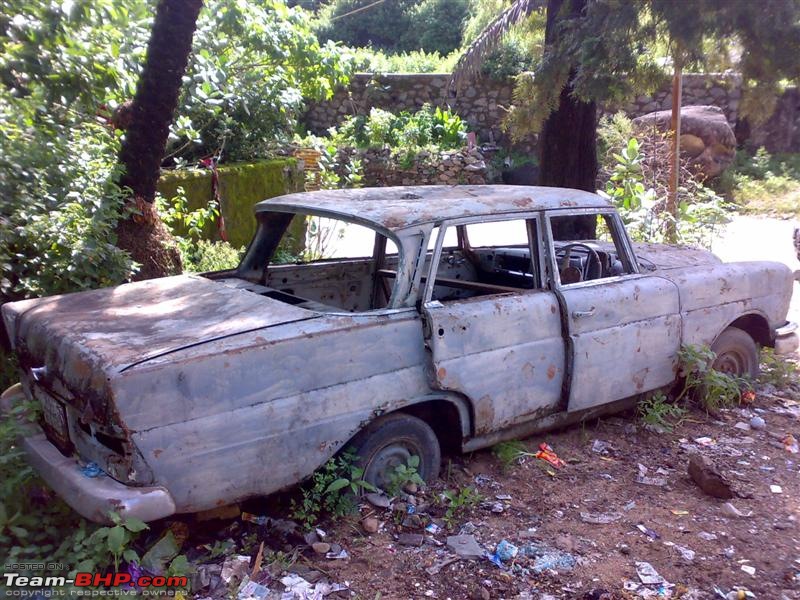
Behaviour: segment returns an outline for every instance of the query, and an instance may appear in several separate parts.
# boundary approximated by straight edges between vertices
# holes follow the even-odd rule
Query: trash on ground
[[[325,554],[327,559],[336,560],[344,560],[349,558],[349,554],[344,548],[332,546],[331,550]]]
[[[752,576],[755,576],[756,571],[755,567],[754,567],[750,565],[741,565],[741,570],[748,574]]]
[[[593,524],[607,524],[612,523],[622,518],[621,514],[616,512],[602,513],[581,512],[580,514],[582,522]]]
[[[519,550],[518,547],[504,539],[498,543],[493,556],[497,558],[501,562],[506,562],[517,556]]]
[[[711,459],[706,456],[698,454],[694,454],[689,458],[688,473],[697,486],[701,488],[705,493],[711,496],[722,499],[731,499],[734,495],[729,482],[719,471]]]
[[[727,516],[735,518],[739,518],[748,517],[752,516],[752,512],[744,513],[739,510],[730,502],[725,502],[721,507],[721,511]]]
[[[335,592],[348,590],[350,586],[346,583],[330,583],[326,581],[319,581],[313,584],[295,573],[291,573],[283,578],[279,581],[285,586],[285,593],[281,596],[281,600],[297,599],[300,600],[318,600]]]
[[[710,437],[705,436],[703,437],[699,437],[694,439],[695,443],[701,446],[707,447],[716,445],[716,441]]]
[[[189,535],[188,527],[185,523],[179,522],[174,522],[170,526],[162,535],[159,539],[142,557],[140,564],[142,568],[155,575],[162,575],[166,571],[169,564],[180,552],[181,548]],[[250,558],[246,556],[248,566]]]
[[[539,451],[534,455],[538,458],[548,463],[557,468],[561,468],[566,464],[545,441],[539,444]]]
[[[668,541],[663,543],[667,546],[674,547],[678,552],[682,558],[688,562],[692,562],[696,556],[696,552],[688,548],[679,545]]]
[[[708,541],[718,540],[718,536],[715,534],[710,532],[702,531],[697,534],[701,539]]]
[[[398,537],[398,544],[406,546],[415,546],[420,547],[424,542],[424,537],[422,534],[414,533],[401,533]]]
[[[577,565],[577,559],[570,553],[554,548],[542,543],[532,543],[524,546],[519,549],[519,554],[530,558],[534,558],[533,571],[539,573],[549,570],[553,570],[563,572],[570,571]]]
[[[480,559],[487,555],[486,551],[477,541],[472,535],[464,534],[465,535],[448,536],[446,542],[448,547],[460,557],[467,559]]]
[[[435,575],[439,573],[442,569],[460,560],[460,557],[448,557],[444,559],[427,568],[426,571],[429,575]]]
[[[608,442],[599,439],[595,439],[592,444],[591,450],[595,453],[603,455],[609,455],[615,450],[613,446]]]
[[[432,522],[425,526],[425,531],[433,535],[436,535],[441,529],[441,527],[435,523]]]
[[[790,453],[796,454],[800,451],[800,447],[798,443],[792,434],[788,433],[783,440],[785,450]]]
[[[668,583],[663,577],[659,575],[655,568],[648,562],[638,561],[635,563],[637,575],[643,585],[660,585]]]
[[[779,485],[772,484],[771,486],[770,484],[770,491],[775,494],[781,494],[783,491],[781,486]]]
[[[715,586],[714,591],[717,598],[721,598],[725,600],[744,600],[748,598],[756,598],[756,595],[745,588],[737,587],[727,593]]]
[[[245,578],[239,588],[237,595],[237,600],[266,600],[270,597],[271,593],[268,587]]]
[[[223,564],[221,574],[222,581],[227,584],[234,580],[239,581],[243,580],[249,571],[250,557],[245,555],[234,555],[226,557],[226,558]]]
[[[638,473],[636,478],[636,482],[645,485],[649,485],[659,487],[665,487],[667,483],[666,477],[652,477],[648,475],[649,469],[639,462],[638,467]]]
[[[660,535],[652,529],[649,528],[642,524],[638,524],[636,527],[637,529],[652,539],[655,540],[660,538]]]

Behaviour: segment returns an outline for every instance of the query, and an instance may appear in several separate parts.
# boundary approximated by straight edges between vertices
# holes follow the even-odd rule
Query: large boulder
[[[736,137],[722,110],[715,106],[684,106],[681,110],[681,130],[680,143],[682,155],[688,157],[690,166],[705,178],[712,178],[718,176],[734,161],[736,145]],[[651,113],[635,118],[632,123],[643,133],[650,133],[654,127],[663,134],[671,129],[671,111],[665,110]]]

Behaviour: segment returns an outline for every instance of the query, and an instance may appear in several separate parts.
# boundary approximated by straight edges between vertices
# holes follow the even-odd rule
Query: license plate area
[[[42,409],[43,421],[42,425],[49,440],[61,450],[61,452],[67,454],[72,451],[72,445],[70,441],[66,409],[65,405],[54,397],[37,386],[33,386],[33,396],[40,402]]]

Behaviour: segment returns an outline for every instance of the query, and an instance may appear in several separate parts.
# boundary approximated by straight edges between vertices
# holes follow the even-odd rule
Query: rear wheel
[[[735,327],[727,327],[719,336],[711,348],[717,356],[712,366],[715,370],[732,375],[741,376],[757,377],[759,373],[759,348],[751,336],[745,331]]]
[[[418,475],[429,484],[438,476],[441,462],[441,454],[438,440],[433,430],[422,419],[402,413],[394,413],[377,419],[356,435],[349,445],[358,458],[357,464],[364,469],[363,480],[385,491],[397,466],[407,464],[412,456],[419,456]]]

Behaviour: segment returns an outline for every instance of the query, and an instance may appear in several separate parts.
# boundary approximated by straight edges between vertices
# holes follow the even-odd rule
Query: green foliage
[[[518,440],[500,442],[492,447],[492,452],[502,464],[504,471],[509,471],[513,466],[518,465],[523,457],[530,454],[522,441]]]
[[[442,493],[443,500],[447,505],[445,514],[443,519],[447,527],[451,528],[471,510],[477,506],[484,498],[471,486],[467,486],[462,488],[453,490],[447,490]]]
[[[398,495],[405,486],[412,483],[418,486],[423,486],[426,484],[419,474],[418,469],[420,462],[420,456],[412,455],[405,464],[398,464],[389,475],[386,492],[393,496]]]
[[[637,408],[639,415],[643,422],[656,430],[660,432],[671,432],[676,424],[686,415],[687,409],[673,402],[670,402],[667,397],[663,392],[657,391],[648,394],[640,401]]]
[[[589,100],[608,105],[628,100],[636,95],[650,91],[666,81],[670,68],[663,68],[677,60],[696,69],[715,62],[720,52],[709,52],[710,45],[736,46],[741,59],[736,66],[745,82],[740,111],[752,121],[769,115],[782,80],[797,80],[800,76],[800,62],[792,59],[800,49],[800,5],[794,0],[774,0],[767,10],[756,2],[700,2],[689,11],[684,3],[653,0],[638,2],[619,2],[615,0],[599,0],[586,3],[585,10],[571,11],[564,7],[553,22],[552,43],[547,45],[531,77],[519,77],[514,96],[515,106],[510,115],[510,123],[518,135],[538,131],[547,116],[557,107],[562,90],[570,80],[575,99]]]
[[[395,0],[375,4],[373,0],[334,0],[320,11],[317,29],[321,38],[338,41],[353,47],[370,47],[383,50],[406,52],[422,49],[427,52],[449,53],[460,46],[462,37],[461,24],[467,16],[468,0]]]
[[[444,73],[451,72],[458,58],[458,50],[444,56],[436,52],[427,52],[423,50],[414,50],[406,52],[388,54],[381,50],[375,50],[371,48],[350,48],[353,58],[352,67],[355,72],[374,73]]]
[[[745,211],[752,213],[800,216],[800,154],[771,155],[764,148],[760,148],[753,154],[743,151],[738,152],[734,165],[723,173],[719,181],[715,183],[716,189],[730,199]]]
[[[374,487],[362,479],[363,470],[355,465],[356,456],[348,451],[336,457],[330,459],[312,475],[309,481],[300,488],[300,502],[293,500],[291,504],[291,517],[300,522],[307,528],[313,527],[323,515],[334,519],[344,517],[353,513],[357,505],[355,498],[362,490],[374,491]]]
[[[776,354],[772,348],[765,347],[761,349],[761,371],[759,377],[759,381],[771,384],[779,388],[785,387],[790,384],[797,381],[799,369],[796,363]]]
[[[70,130],[50,121],[43,130],[37,127],[36,115],[26,112],[30,105],[0,95],[0,144],[0,270],[0,300],[6,300],[68,292],[118,284],[127,279],[136,267],[127,254],[116,247],[115,227],[122,210],[124,193],[115,183],[118,173],[115,157],[118,149],[118,139],[101,125],[87,123]]]
[[[225,241],[212,242],[201,238],[203,231],[220,215],[216,201],[212,200],[205,206],[190,211],[183,188],[179,187],[176,195],[169,200],[159,195],[156,199],[156,208],[161,219],[170,231],[180,252],[185,272],[206,272],[234,268],[238,265],[245,248],[237,249]],[[181,235],[180,231],[187,231],[187,235]]]
[[[331,141],[335,146],[350,146],[362,148],[387,146],[406,150],[432,146],[442,149],[452,149],[461,147],[466,137],[467,125],[460,117],[447,109],[433,108],[425,104],[416,114],[405,111],[395,114],[373,106],[368,116],[361,115],[348,118],[337,130],[332,130]]]
[[[150,528],[142,521],[133,517],[122,518],[118,513],[111,511],[109,515],[113,523],[112,527],[100,527],[88,538],[87,543],[105,554],[112,554],[115,572],[119,570],[120,559],[124,558],[126,562],[139,561],[138,555],[130,546],[140,532]]]
[[[739,403],[744,392],[752,389],[751,383],[744,377],[736,376],[718,371],[712,367],[717,355],[707,346],[684,345],[678,353],[680,373],[684,380],[684,386],[677,398],[676,402],[688,397],[693,397],[707,412],[716,412],[720,408],[729,406]]]
[[[668,223],[674,219],[665,209],[664,200],[668,186],[666,180],[667,172],[659,167],[662,156],[647,161],[637,138],[630,138],[618,152],[608,151],[614,162],[609,173],[605,191],[617,208],[633,241],[664,243]],[[710,248],[716,228],[730,220],[728,207],[723,198],[704,185],[690,171],[685,171],[678,192],[677,238],[679,243]],[[645,177],[643,167],[646,163],[653,177]],[[654,180],[655,187],[646,187],[645,182]],[[650,146],[651,152],[656,152],[659,148],[658,144]]]

